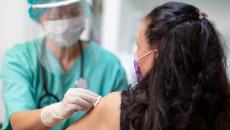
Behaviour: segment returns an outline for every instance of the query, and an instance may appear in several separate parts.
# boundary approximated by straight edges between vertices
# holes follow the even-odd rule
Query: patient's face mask
[[[142,81],[143,77],[141,73],[140,66],[139,65],[139,61],[145,57],[151,54],[152,53],[154,52],[152,51],[149,52],[138,58],[136,57],[134,61],[134,67],[137,78],[138,83],[139,82]]]
[[[44,22],[44,28],[47,34],[47,37],[54,41],[58,46],[63,47],[69,47],[76,43],[78,43],[79,38],[83,31],[85,26],[84,18],[83,16],[79,16],[79,17],[67,19],[56,20],[52,20]]]

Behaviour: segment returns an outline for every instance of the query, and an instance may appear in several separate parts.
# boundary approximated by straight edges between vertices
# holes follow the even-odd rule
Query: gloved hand
[[[64,96],[63,100],[57,103],[52,104],[41,109],[41,120],[43,124],[47,126],[52,127],[55,125],[56,125],[62,120],[69,118],[74,112],[79,111],[86,111],[93,107],[93,106],[101,96],[97,95],[97,94],[90,91],[86,89],[78,88],[70,88],[66,93]]]

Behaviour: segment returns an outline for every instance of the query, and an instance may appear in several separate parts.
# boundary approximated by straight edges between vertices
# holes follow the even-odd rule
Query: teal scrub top
[[[37,50],[37,47],[42,45],[42,39],[38,39],[24,44],[17,45],[6,53],[3,64],[2,77],[3,75],[3,98],[5,106],[6,114],[5,123],[4,121],[3,130],[12,130],[12,128],[9,121],[9,117],[14,113],[20,111],[30,110],[37,109],[38,103],[39,98],[43,95],[44,91],[43,86],[44,83],[42,78],[40,62],[38,61],[39,54]],[[99,94],[100,95],[104,96],[111,92],[115,91],[119,91],[126,90],[128,86],[127,80],[125,72],[118,59],[112,54],[105,50],[100,47],[95,42],[91,41],[88,45],[83,51],[84,59],[84,68],[83,72],[84,76],[88,83],[88,89]],[[81,60],[78,58],[76,62],[68,72],[64,72],[58,61],[54,57],[51,52],[48,52],[48,59],[52,64],[52,68],[56,71],[50,72],[46,72],[47,85],[49,92],[55,95],[61,100],[68,89],[72,87],[76,87],[75,81],[79,79],[80,75],[80,65]],[[51,129],[53,130],[61,130],[66,128],[78,120],[84,113],[82,112],[75,112],[72,117],[63,121],[58,125]]]

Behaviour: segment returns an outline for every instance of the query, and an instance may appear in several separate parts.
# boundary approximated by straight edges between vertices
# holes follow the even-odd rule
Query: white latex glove
[[[51,127],[58,124],[61,121],[70,117],[74,112],[79,111],[87,111],[93,107],[98,101],[102,97],[97,94],[86,89],[78,88],[70,88],[66,93],[62,101],[50,105],[43,108],[42,107],[41,114],[41,120],[44,125]]]

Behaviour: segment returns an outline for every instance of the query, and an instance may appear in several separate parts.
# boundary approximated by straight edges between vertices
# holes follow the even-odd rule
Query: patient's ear
[[[157,60],[159,55],[159,53],[158,49],[154,49],[152,54],[153,56],[153,60],[152,65],[156,65],[155,64]]]

